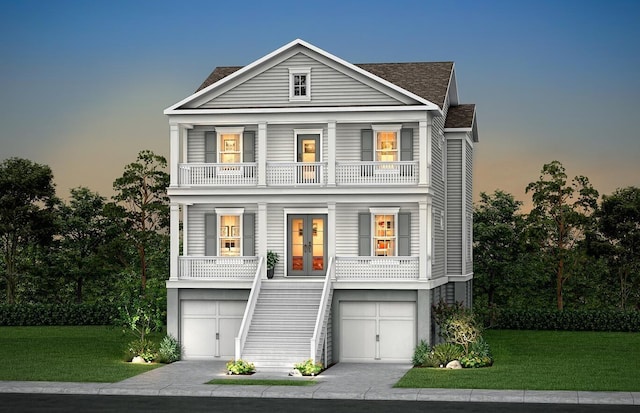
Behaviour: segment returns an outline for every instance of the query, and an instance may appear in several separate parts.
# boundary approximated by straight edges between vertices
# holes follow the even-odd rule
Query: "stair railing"
[[[328,313],[328,309],[330,306],[330,299],[332,288],[332,281],[334,278],[334,262],[332,256],[329,261],[328,269],[324,283],[322,294],[317,316],[313,335],[310,341],[310,358],[314,364],[317,358],[319,345],[324,333],[326,334],[326,324]]]
[[[261,287],[262,278],[261,276],[264,257],[260,257],[256,272],[241,324],[238,335],[235,339],[235,360],[241,359],[242,351],[244,347],[251,322]]]

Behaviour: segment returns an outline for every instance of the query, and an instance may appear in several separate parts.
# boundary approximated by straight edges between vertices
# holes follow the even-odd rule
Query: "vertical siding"
[[[434,189],[434,194],[432,200],[433,226],[433,248],[432,271],[432,278],[442,277],[446,274],[445,261],[446,252],[445,249],[445,230],[440,226],[441,213],[445,211],[445,181],[446,177],[443,173],[445,146],[442,135],[444,128],[444,123],[445,117],[435,117],[433,121],[431,141],[432,149],[432,164],[431,183]]]
[[[462,174],[463,170],[462,157],[462,147],[463,141],[459,140],[447,140],[447,195],[446,226],[447,254],[447,273],[450,275],[461,274],[462,270],[462,261],[463,257],[462,252],[462,217],[463,213],[462,208],[462,196],[463,192],[462,183]]]
[[[465,229],[467,238],[467,245],[465,245],[466,273],[470,273],[473,272],[473,256],[472,252],[473,232],[472,227],[473,229],[473,147],[467,142],[465,142],[466,148],[466,186],[465,190],[466,202],[466,209],[465,213],[467,218],[466,227]]]
[[[397,100],[367,85],[314,59],[303,53],[298,53],[247,80],[234,88],[224,93],[201,106],[205,108],[215,108],[285,106],[315,106],[338,105],[398,105],[402,103]],[[311,101],[289,101],[289,68],[311,68]]]
[[[215,213],[216,205],[210,204],[197,204],[188,207],[188,227],[187,231],[188,241],[188,250],[185,255],[196,256],[204,256],[205,252],[205,214]],[[255,228],[258,228],[258,222],[259,218],[257,212],[257,207],[254,205],[242,205],[245,213],[255,213]],[[257,242],[258,237],[256,235],[254,243]],[[255,245],[253,249],[257,251],[257,245]]]

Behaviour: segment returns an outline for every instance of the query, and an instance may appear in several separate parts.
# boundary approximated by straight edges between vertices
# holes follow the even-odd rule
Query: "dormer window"
[[[292,101],[308,101],[311,99],[310,80],[310,76],[311,68],[289,68],[289,99]]]

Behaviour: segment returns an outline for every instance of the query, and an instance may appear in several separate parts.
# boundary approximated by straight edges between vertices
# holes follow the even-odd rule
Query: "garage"
[[[181,305],[181,341],[183,348],[183,359],[230,359],[234,357],[235,347],[235,338],[239,330],[246,305],[245,301],[192,300],[191,300],[182,300]]]
[[[340,362],[407,362],[411,360],[416,342],[416,302],[340,302]]]

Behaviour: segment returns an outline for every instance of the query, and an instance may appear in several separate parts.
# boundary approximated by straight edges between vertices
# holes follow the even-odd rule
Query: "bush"
[[[311,359],[305,361],[294,365],[294,369],[297,369],[304,376],[315,375],[321,372],[323,368],[322,363],[318,362],[314,363]]]
[[[181,359],[181,355],[182,349],[180,343],[171,335],[166,335],[162,340],[159,346],[158,351],[158,357],[157,361],[161,363],[172,363]]]
[[[414,350],[414,354],[412,358],[412,364],[415,366],[424,366],[424,365],[428,358],[430,353],[430,348],[428,344],[425,340],[421,340]]]
[[[493,360],[489,345],[481,336],[476,342],[471,343],[468,353],[460,358],[461,365],[466,368],[472,368],[487,367],[493,365]]]
[[[562,311],[547,309],[499,309],[494,314],[493,327],[500,329],[533,330],[553,330],[586,331],[633,332],[640,332],[640,311],[600,310],[578,310],[566,309]]]
[[[137,339],[132,341],[127,345],[127,349],[125,351],[125,358],[132,357],[127,361],[131,361],[134,357],[138,356],[142,357],[145,361],[150,362],[156,359],[157,355],[157,350],[154,343],[150,340],[146,339]]]
[[[246,375],[251,374],[255,372],[255,365],[240,359],[236,360],[232,360],[226,363],[226,368],[229,374],[242,375]]]
[[[82,325],[113,325],[118,316],[118,309],[116,305],[105,303],[84,303],[80,304],[72,303],[59,304],[20,303],[16,304],[0,304],[0,326],[54,326],[71,325],[75,326]]]
[[[435,366],[444,367],[451,361],[455,360],[459,360],[463,354],[463,349],[458,345],[450,343],[442,343],[433,347],[432,354],[432,360],[429,361],[435,362]]]

